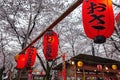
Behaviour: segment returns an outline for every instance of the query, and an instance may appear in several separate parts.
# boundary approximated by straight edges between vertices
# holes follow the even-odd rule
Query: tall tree
[[[8,40],[7,46],[4,47],[3,51],[5,55],[8,55],[4,52],[11,52],[13,53],[13,57],[16,53],[18,53],[28,45],[33,39],[37,37],[38,34],[45,30],[45,28],[49,25],[59,16],[73,3],[74,3],[74,0],[1,0],[0,3],[0,19],[1,29],[4,30],[3,33],[3,35],[7,35],[6,40]],[[58,34],[60,39],[59,46],[59,53],[58,57],[59,59],[62,54],[63,53],[67,53],[68,57],[71,57],[81,53],[89,54],[93,53],[98,56],[105,56],[111,58],[116,58],[114,57],[120,58],[116,55],[119,55],[119,28],[116,28],[116,32],[114,34],[111,39],[108,39],[108,42],[104,44],[100,45],[95,44],[89,39],[85,36],[81,21],[82,22],[80,10],[81,12],[81,7],[80,5],[77,9],[57,25],[56,24],[56,28],[52,29],[59,33]],[[56,60],[56,58],[53,62],[49,62],[44,58],[42,50],[42,39],[40,39],[34,45],[38,50],[38,55],[37,55],[41,65],[45,73],[49,75],[46,78],[46,80],[50,77],[50,73],[54,64]],[[117,8],[119,8],[119,5],[112,3],[115,5],[117,5]],[[93,44],[94,48],[93,46],[91,50],[91,46]],[[107,48],[110,47],[110,49]]]

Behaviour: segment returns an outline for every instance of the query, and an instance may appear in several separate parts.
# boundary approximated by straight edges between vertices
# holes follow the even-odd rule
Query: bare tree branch
[[[43,62],[40,56],[37,54],[37,56],[45,72],[47,71]]]
[[[117,3],[112,2],[112,4],[120,8],[120,5],[116,4]]]
[[[113,44],[117,51],[118,50],[120,53],[120,49],[119,48],[114,41],[114,39],[112,37],[110,38],[113,42]]]

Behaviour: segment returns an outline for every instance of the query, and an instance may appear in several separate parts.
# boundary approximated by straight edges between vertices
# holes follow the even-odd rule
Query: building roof
[[[101,65],[110,67],[114,64],[117,65],[118,69],[120,69],[120,61],[118,61],[110,59],[100,57],[96,56],[88,55],[84,54],[80,54],[76,56],[71,58],[70,60],[71,60],[75,62],[77,64],[78,61],[82,61],[84,64],[92,66],[96,66],[95,67],[99,64],[101,64]],[[53,68],[57,70],[61,70],[62,68],[62,63],[61,63],[55,67]],[[69,61],[66,61],[66,65],[68,66],[69,65]]]
[[[96,56],[88,55],[84,54],[80,54],[70,59],[76,62],[78,61],[82,61],[87,64],[94,65],[100,64],[103,65],[108,65],[108,66],[112,64],[120,65],[120,62],[115,60],[104,58]]]

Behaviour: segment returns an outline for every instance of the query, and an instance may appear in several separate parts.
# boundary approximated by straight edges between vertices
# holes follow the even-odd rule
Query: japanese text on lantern
[[[30,67],[32,62],[32,56],[34,52],[32,48],[30,48],[30,53],[29,51],[28,59],[27,66]]]
[[[90,6],[87,8],[89,12],[87,13],[90,15],[91,19],[89,22],[89,23],[96,22],[97,22],[97,25],[93,25],[90,27],[94,27],[93,28],[98,30],[101,29],[102,30],[106,28],[102,25],[105,24],[105,20],[104,22],[103,17],[105,17],[105,15],[104,14],[100,14],[101,13],[105,11],[106,9],[106,5],[102,3],[99,3],[95,4],[94,2],[90,2]],[[96,14],[95,13],[95,12],[99,12],[99,14]]]
[[[47,46],[46,51],[46,55],[50,57],[52,52],[52,47],[51,43],[53,42],[53,35],[51,31],[47,32],[48,37],[47,35]]]
[[[27,48],[26,51],[26,59],[27,61],[26,66],[27,68],[31,68],[34,64],[36,57],[37,52],[36,48],[32,46],[32,47]]]

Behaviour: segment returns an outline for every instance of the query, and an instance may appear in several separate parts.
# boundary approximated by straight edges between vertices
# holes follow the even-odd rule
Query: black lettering
[[[106,28],[103,26],[91,26],[95,29],[100,30],[104,30]]]
[[[46,54],[47,56],[51,57],[52,50],[52,46],[49,44],[48,46],[47,44]]]
[[[34,53],[34,51],[31,47],[30,49],[30,53],[29,51],[28,57],[27,66],[30,67],[32,63],[32,56]]]
[[[106,10],[106,5],[102,3],[98,3],[98,5],[93,2],[91,2],[90,5],[90,7],[86,8],[89,10],[88,14],[90,14],[94,13],[95,10],[99,11],[97,12],[102,12]]]
[[[88,22],[90,23],[96,20],[98,21],[98,24],[105,24],[105,22],[100,18],[106,17],[104,15],[100,15],[98,16],[94,14],[91,15],[91,16],[93,19]]]
[[[91,20],[87,23],[91,23],[96,21],[97,24],[95,25],[90,26],[94,28],[94,29],[101,30],[105,29],[106,28],[102,25],[106,23],[105,22],[103,19],[105,17],[104,14],[99,14],[101,15],[95,14],[95,10],[97,12],[104,12],[106,9],[106,5],[102,3],[97,3],[91,2],[89,7],[87,9],[89,10],[88,13],[91,17]]]

